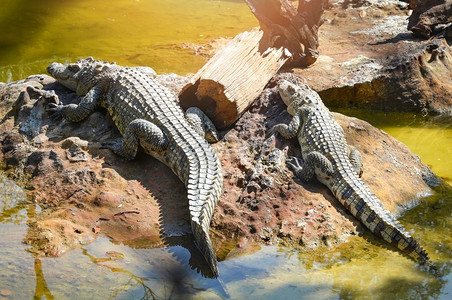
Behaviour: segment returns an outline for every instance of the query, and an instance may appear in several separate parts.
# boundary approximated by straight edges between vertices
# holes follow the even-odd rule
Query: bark
[[[267,83],[286,61],[283,49],[266,48],[265,53],[261,50],[263,31],[253,31],[239,34],[223,49],[215,54],[192,78],[179,94],[180,104],[185,109],[192,106],[199,107],[213,121],[217,128],[222,129],[227,127],[238,119],[261,93]]]

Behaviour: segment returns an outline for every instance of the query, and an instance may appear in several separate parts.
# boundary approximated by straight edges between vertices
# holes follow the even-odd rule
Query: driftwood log
[[[301,67],[305,67],[315,62],[318,56],[318,29],[322,22],[321,17],[324,7],[328,1],[324,0],[298,1],[298,6],[294,6],[287,0],[245,0],[259,21],[261,27],[260,31],[245,32],[238,35],[223,49],[214,55],[192,78],[179,94],[180,104],[185,109],[192,106],[200,107],[219,129],[225,129],[239,118],[261,93],[268,82],[277,71],[284,65],[289,63]]]
[[[412,31],[414,35],[424,38],[430,38],[432,32],[437,25],[441,24],[445,24],[452,23],[452,0],[409,0],[410,8],[413,9],[412,13],[409,19],[408,30]]]
[[[199,107],[214,123],[218,129],[223,129],[235,122],[238,118],[262,92],[266,84],[287,60],[283,56],[283,49],[271,49],[265,55],[259,51],[259,44],[263,35],[262,31],[243,32],[238,35],[220,51],[213,56],[182,90],[179,96],[181,106],[185,109],[194,106]]]

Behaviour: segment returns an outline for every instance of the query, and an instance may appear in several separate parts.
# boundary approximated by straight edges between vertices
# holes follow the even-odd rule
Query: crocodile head
[[[48,73],[55,78],[63,85],[73,91],[76,91],[78,95],[84,95],[97,84],[102,72],[107,70],[112,64],[94,60],[91,56],[80,60],[75,63],[66,64],[54,63],[50,64],[47,68]]]
[[[287,110],[291,115],[295,115],[300,107],[303,105],[324,105],[319,95],[315,91],[311,89],[305,84],[297,85],[286,80],[282,80],[278,85],[279,93],[284,103],[288,106]]]

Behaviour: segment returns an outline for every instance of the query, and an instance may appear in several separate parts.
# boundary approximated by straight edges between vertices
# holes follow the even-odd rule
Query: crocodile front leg
[[[196,107],[191,107],[186,110],[185,115],[187,121],[199,135],[207,140],[208,142],[213,143],[218,142],[218,133],[212,121],[205,115],[203,111]]]
[[[81,121],[86,118],[100,105],[100,101],[102,93],[101,87],[95,86],[85,95],[79,104],[60,105],[52,103],[49,104],[50,109],[46,110],[52,114],[52,118],[57,119],[64,117],[68,120],[73,122],[77,122]]]
[[[349,158],[354,170],[360,178],[363,172],[363,162],[361,153],[356,148],[352,146],[348,146],[349,154]]]
[[[102,144],[102,148],[107,148],[128,160],[135,158],[138,149],[138,145],[141,145],[144,149],[146,153],[159,152],[166,149],[169,141],[164,132],[156,125],[149,121],[141,119],[136,119],[129,124],[125,131],[122,139],[119,139]]]
[[[287,163],[291,169],[292,169],[296,176],[306,182],[309,181],[314,177],[316,168],[321,170],[322,173],[328,175],[326,176],[331,176],[334,172],[333,167],[330,161],[322,154],[316,151],[313,151],[308,154],[303,162],[303,167],[301,164],[302,160],[296,157],[291,157]]]
[[[282,123],[274,126],[269,130],[269,135],[271,135],[276,132],[277,132],[282,135],[285,139],[290,139],[296,137],[299,130],[301,121],[300,118],[299,114],[298,114],[293,117],[291,121],[288,125]]]

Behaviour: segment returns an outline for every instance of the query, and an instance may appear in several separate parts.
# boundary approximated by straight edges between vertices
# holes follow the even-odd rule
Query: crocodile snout
[[[47,67],[47,71],[51,76],[55,77],[55,75],[59,74],[65,69],[64,65],[63,65],[59,63],[52,63]]]

